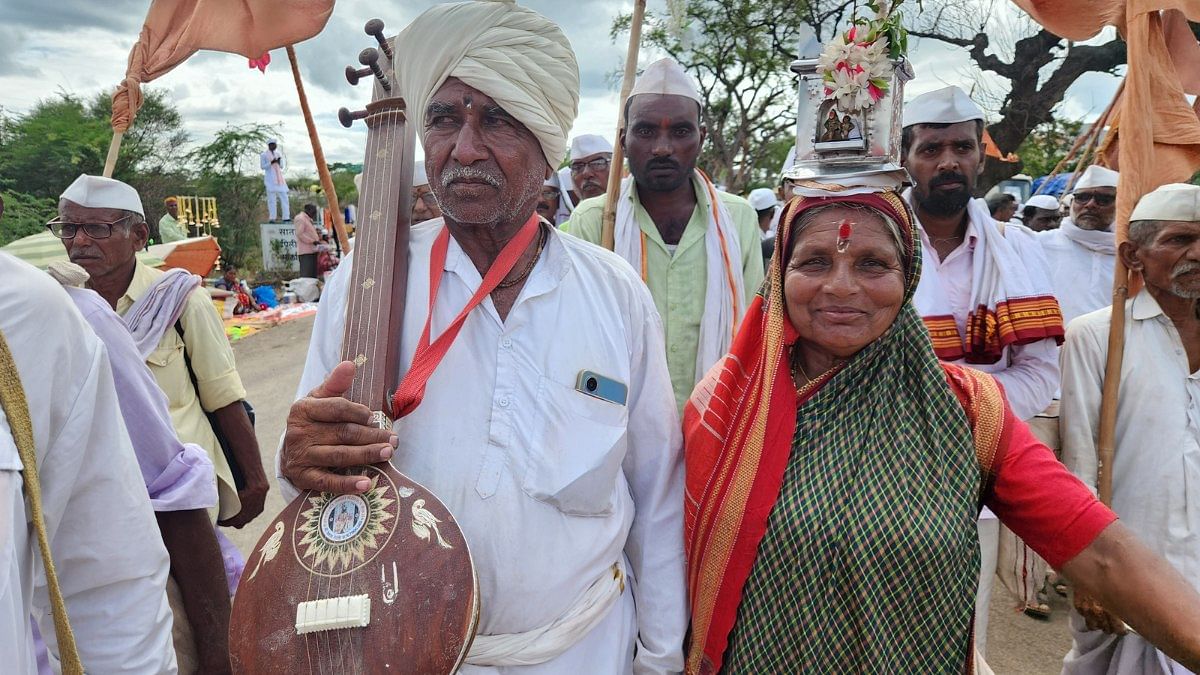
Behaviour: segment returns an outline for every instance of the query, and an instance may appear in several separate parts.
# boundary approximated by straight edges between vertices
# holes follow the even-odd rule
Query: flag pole
[[[610,169],[605,204],[602,215],[601,245],[610,250],[615,250],[615,209],[620,190],[624,160],[623,146],[620,141],[620,135],[625,123],[624,115],[625,105],[635,80],[642,28],[646,4],[646,0],[635,0],[630,27],[630,35],[618,109],[617,136],[613,145],[613,153]]]
[[[305,121],[320,179],[329,206],[331,218],[336,235],[344,253],[349,253],[351,249],[346,233],[342,214],[333,182],[323,152],[305,92],[293,46],[288,45],[286,49],[296,87],[303,116]]]

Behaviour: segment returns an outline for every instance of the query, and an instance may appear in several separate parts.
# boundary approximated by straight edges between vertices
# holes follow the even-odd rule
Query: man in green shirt
[[[161,218],[158,226],[161,243],[168,243],[181,240],[187,238],[187,234],[177,220],[178,212],[178,203],[176,197],[167,197],[164,201],[165,207],[167,212]]]
[[[717,190],[695,166],[707,129],[700,123],[702,99],[695,85],[675,60],[663,59],[646,68],[626,103],[626,125],[619,135],[633,176],[623,181],[617,209],[616,251],[640,272],[664,321],[668,366],[678,407],[681,411],[696,382],[727,350],[736,327],[764,277],[757,215],[744,199]],[[597,245],[600,241],[604,196],[582,201],[562,229]]]

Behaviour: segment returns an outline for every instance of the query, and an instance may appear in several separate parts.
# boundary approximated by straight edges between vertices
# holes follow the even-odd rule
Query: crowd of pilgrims
[[[1071,650],[1063,656],[1063,673],[1124,675],[1193,672],[1200,668],[1200,238],[1200,186],[1166,185],[1143,197],[1133,210],[1128,241],[1115,243],[1117,171],[1088,166],[1064,197],[976,199],[985,115],[963,90],[946,86],[904,104],[901,160],[912,186],[841,191],[796,178],[789,158],[775,186],[738,197],[721,190],[696,163],[705,142],[702,95],[683,67],[667,58],[646,67],[630,93],[619,138],[628,169],[617,194],[613,251],[599,248],[613,144],[601,136],[568,136],[578,108],[579,76],[574,51],[556,24],[512,2],[469,2],[432,7],[397,38],[397,81],[411,109],[426,112],[414,185],[408,293],[399,340],[405,365],[467,307],[465,322],[392,429],[373,428],[343,398],[356,369],[339,358],[354,254],[328,277],[274,472],[286,498],[306,488],[352,494],[370,487],[343,467],[387,460],[445,501],[473,550],[488,648],[471,649],[463,673],[987,672],[989,606],[999,602],[1044,620],[1054,593],[1070,594]],[[44,272],[0,253],[0,395],[5,419],[0,447],[0,633],[10,672],[229,672],[229,614],[242,572],[284,563],[265,547],[241,553],[220,531],[261,519],[269,483],[230,343],[201,279],[180,270],[153,270],[135,258],[150,234],[138,192],[118,180],[84,174],[63,191],[50,229],[71,259]],[[1141,276],[1142,287],[1127,300],[1111,505],[1096,499],[1098,439],[1116,255]],[[486,298],[471,298],[513,240],[525,243]]]

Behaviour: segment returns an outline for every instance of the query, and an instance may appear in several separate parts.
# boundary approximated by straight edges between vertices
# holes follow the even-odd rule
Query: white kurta
[[[83,664],[88,673],[175,673],[171,615],[165,593],[169,562],[153,515],[147,491],[122,420],[105,349],[71,303],[62,287],[47,275],[0,252],[0,275],[11,290],[0,295],[0,328],[13,354],[30,408],[41,481],[45,519],[56,567]],[[9,673],[37,673],[29,617],[34,615],[53,655],[58,651],[43,570],[34,532],[27,518],[20,459],[6,417],[0,413],[0,653],[4,653],[2,671]]]
[[[1175,327],[1150,294],[1144,290],[1126,303],[1126,342],[1118,404],[1113,471],[1113,509],[1142,542],[1170,563],[1200,591],[1200,466],[1200,373],[1189,373],[1187,355]],[[1079,318],[1068,329],[1063,352],[1063,379],[1060,418],[1064,464],[1094,490],[1096,484],[1099,413],[1111,316],[1108,307]],[[1131,634],[1122,638],[1086,629],[1082,618],[1072,611],[1071,622],[1076,643],[1064,663],[1064,673],[1075,675],[1146,675],[1172,672],[1169,661],[1141,637]],[[1175,663],[1176,672],[1187,672]]]
[[[277,149],[275,151],[267,150],[263,151],[260,155],[260,167],[264,173],[264,186],[267,192],[288,192],[288,187],[285,179],[283,173],[286,169],[286,160],[283,156],[281,151]],[[279,160],[277,172],[273,166],[272,159],[277,157]]]
[[[1112,286],[1115,261],[1113,246],[1115,235],[1110,232],[1081,230],[1079,236],[1086,244],[1071,238],[1063,227],[1069,227],[1070,220],[1065,219],[1061,228],[1036,233],[1037,237],[1043,248],[1048,263],[1051,280],[1066,324],[1078,317],[1104,307],[1110,307],[1112,303]]]
[[[482,606],[480,634],[522,633],[549,623],[567,610],[572,600],[623,555],[633,582],[608,617],[566,653],[543,664],[518,668],[463,668],[463,673],[658,673],[682,671],[682,644],[688,620],[684,579],[682,438],[666,363],[661,321],[645,286],[628,265],[614,254],[554,230],[508,317],[502,323],[489,297],[473,312],[429,382],[421,407],[394,425],[401,441],[393,465],[434,492],[454,512],[470,545],[478,571]],[[351,258],[346,258],[323,293],[299,395],[315,388],[338,362]],[[430,247],[443,222],[438,218],[412,229],[408,291],[401,346],[406,370],[427,316]],[[482,281],[477,269],[452,237],[433,317],[432,336],[440,335]],[[617,405],[577,392],[576,377],[586,369],[628,385],[628,405]]]

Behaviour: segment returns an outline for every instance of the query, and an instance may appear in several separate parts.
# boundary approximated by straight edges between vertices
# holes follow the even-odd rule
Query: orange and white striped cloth
[[[940,277],[932,273],[922,274],[913,301],[929,330],[937,356],[944,361],[964,360],[967,364],[990,364],[999,361],[1006,347],[1031,343],[1051,337],[1062,344],[1064,329],[1061,312],[1042,257],[1028,261],[1014,239],[1029,236],[1028,230],[1009,225],[1004,233],[991,217],[983,200],[973,199],[968,203],[968,216],[975,225],[978,237],[972,253],[972,274],[969,310],[964,335],[950,310],[951,304]],[[927,257],[933,254],[927,250],[923,252]]]
[[[695,170],[695,179],[705,189],[710,208],[705,235],[706,267],[705,303],[701,322],[696,362],[696,381],[702,379],[709,369],[728,352],[734,334],[746,310],[740,242],[730,214],[718,196],[714,185],[703,172]],[[645,281],[648,274],[644,250],[645,238],[635,216],[630,192],[635,186],[634,178],[630,176],[622,181],[616,213],[614,234],[615,252],[629,262]]]

